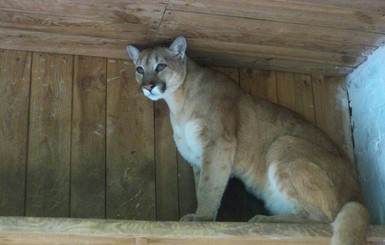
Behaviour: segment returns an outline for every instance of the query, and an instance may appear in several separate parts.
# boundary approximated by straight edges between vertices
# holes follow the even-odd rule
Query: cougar
[[[214,221],[230,176],[240,178],[251,193],[264,201],[266,208],[274,215],[270,216],[256,215],[250,222],[314,222],[331,223],[333,228],[332,245],[350,244],[365,244],[369,216],[367,210],[363,205],[358,177],[355,166],[323,132],[294,112],[264,100],[252,97],[246,94],[232,81],[225,75],[200,66],[185,55],[187,44],[185,37],[177,37],[169,47],[156,47],[141,51],[131,45],[127,46],[127,50],[136,67],[136,79],[144,95],[154,101],[164,98],[169,108],[173,134],[178,151],[193,166],[197,200],[197,209],[195,213],[183,216],[180,221]]]

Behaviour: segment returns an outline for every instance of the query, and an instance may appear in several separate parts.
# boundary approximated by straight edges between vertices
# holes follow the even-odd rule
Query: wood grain
[[[79,219],[67,219],[0,217],[0,242],[7,242],[7,244],[51,244],[60,240],[64,244],[70,244],[75,241],[79,244],[103,244],[96,241],[104,241],[108,244],[216,244],[321,244],[330,244],[331,226],[326,224],[268,224],[249,223],[175,222],[155,222]],[[385,237],[385,228],[381,226],[370,226],[367,235],[368,244],[383,244]]]
[[[222,0],[220,4],[212,1],[198,2],[187,0],[171,0],[168,9],[218,15],[234,16],[239,17],[288,23],[293,23],[305,25],[322,26],[352,30],[357,30],[369,32],[385,33],[385,23],[381,14],[367,9],[361,1],[352,2],[349,8],[346,3],[341,5],[341,1],[329,1],[329,3],[318,1],[318,4],[313,1],[276,1],[266,0],[252,1],[248,0],[235,2],[230,0]],[[375,2],[372,1],[370,5],[383,4],[378,0]],[[360,8],[360,12],[356,12],[356,8]],[[329,7],[333,4],[333,8]],[[364,16],[367,21],[364,21]]]
[[[314,123],[315,121],[312,82],[311,76],[306,74],[299,74],[283,72],[276,72],[277,89],[278,97],[278,104],[282,106],[286,107],[300,114],[310,121]]]
[[[316,125],[329,135],[347,155],[352,160],[354,160],[353,151],[353,147],[351,127],[349,111],[349,101],[344,77],[340,76],[335,76],[313,75],[313,89],[316,121]]]
[[[26,202],[26,216],[38,216],[69,217],[69,195],[70,191],[69,184],[70,179],[71,137],[72,86],[73,64],[73,56],[41,53],[34,53],[32,64],[31,95],[28,159],[28,168]]]
[[[0,48],[7,49],[82,55],[88,55],[123,59],[127,57],[124,47],[131,43],[144,48],[168,41],[183,34],[190,40],[188,52],[207,65],[315,73],[322,74],[346,74],[367,59],[368,55],[385,42],[385,2],[381,0],[371,0],[369,4],[361,0],[329,0],[325,1],[283,0],[262,0],[258,1],[246,0],[236,1],[226,0],[214,1],[172,0],[116,1],[100,0],[92,2],[85,0],[52,1],[44,0],[38,2],[26,0],[2,0],[0,7]]]
[[[72,135],[71,177],[71,217],[105,218],[105,182],[106,174],[105,163],[106,119],[106,59],[83,56],[75,56],[73,104]]]
[[[130,62],[122,60],[109,59],[107,69],[108,92],[107,93],[107,218],[113,218],[128,219],[155,220],[156,216],[155,197],[155,177],[154,154],[154,126],[153,103],[140,94],[135,79],[135,70],[134,65]]]
[[[28,124],[29,104],[31,61],[31,52],[14,51],[0,50],[0,146],[0,215],[9,215],[22,216],[25,212],[25,182],[27,154],[27,144]]]

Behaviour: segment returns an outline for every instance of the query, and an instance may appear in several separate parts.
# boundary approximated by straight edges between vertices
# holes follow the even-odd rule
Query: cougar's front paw
[[[180,221],[185,222],[197,221],[196,218],[197,216],[194,214],[188,214],[184,216],[180,219]]]

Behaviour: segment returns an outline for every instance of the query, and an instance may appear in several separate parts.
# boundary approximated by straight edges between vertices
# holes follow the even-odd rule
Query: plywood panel
[[[108,59],[107,76],[108,85],[107,102],[107,211],[107,218],[133,219],[148,220],[155,220],[156,216],[155,201],[155,177],[154,154],[154,132],[153,103],[140,94],[135,79],[135,69],[133,63],[122,60]]]
[[[314,103],[315,107],[316,125],[329,135],[341,148],[346,153],[350,159],[354,160],[353,151],[353,145],[352,140],[350,119],[349,110],[349,103],[347,91],[345,85],[345,78],[341,76],[331,76],[315,75],[313,78]]]
[[[26,216],[40,216],[69,217],[69,193],[71,141],[71,125],[73,62],[73,56],[41,53],[34,53],[32,67],[31,98],[29,136],[28,159],[28,169],[26,203]]]
[[[173,133],[170,121],[169,110],[167,104],[163,101],[157,101],[155,104],[155,149],[156,171],[156,198],[157,220],[164,221],[170,220],[174,221],[179,220],[179,210],[178,177],[178,171],[177,152],[174,140],[173,139]]]
[[[240,85],[243,90],[247,93],[253,96],[265,99],[270,101],[277,104],[277,87],[275,75],[275,72],[271,71],[264,70],[248,69],[240,69]]]
[[[314,123],[315,122],[314,109],[313,95],[312,86],[312,80],[310,75],[284,72],[276,72],[277,89],[278,97],[278,104],[288,108],[300,114],[310,121]]]
[[[74,81],[72,135],[71,196],[71,217],[105,218],[105,153],[106,107],[105,103],[106,95],[106,59],[81,56],[75,56],[75,68]]]
[[[24,215],[25,191],[25,181],[27,154],[27,141],[30,81],[31,61],[31,53],[27,52],[0,50],[0,146],[0,215],[11,215],[20,216]]]

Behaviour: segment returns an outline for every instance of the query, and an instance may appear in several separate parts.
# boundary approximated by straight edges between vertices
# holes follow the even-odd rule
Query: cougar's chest
[[[203,128],[201,122],[198,120],[180,120],[178,121],[172,118],[171,119],[172,125],[174,133],[174,139],[177,146],[178,150],[184,159],[186,160],[192,165],[199,167],[201,162],[203,147],[203,141],[201,136]]]

